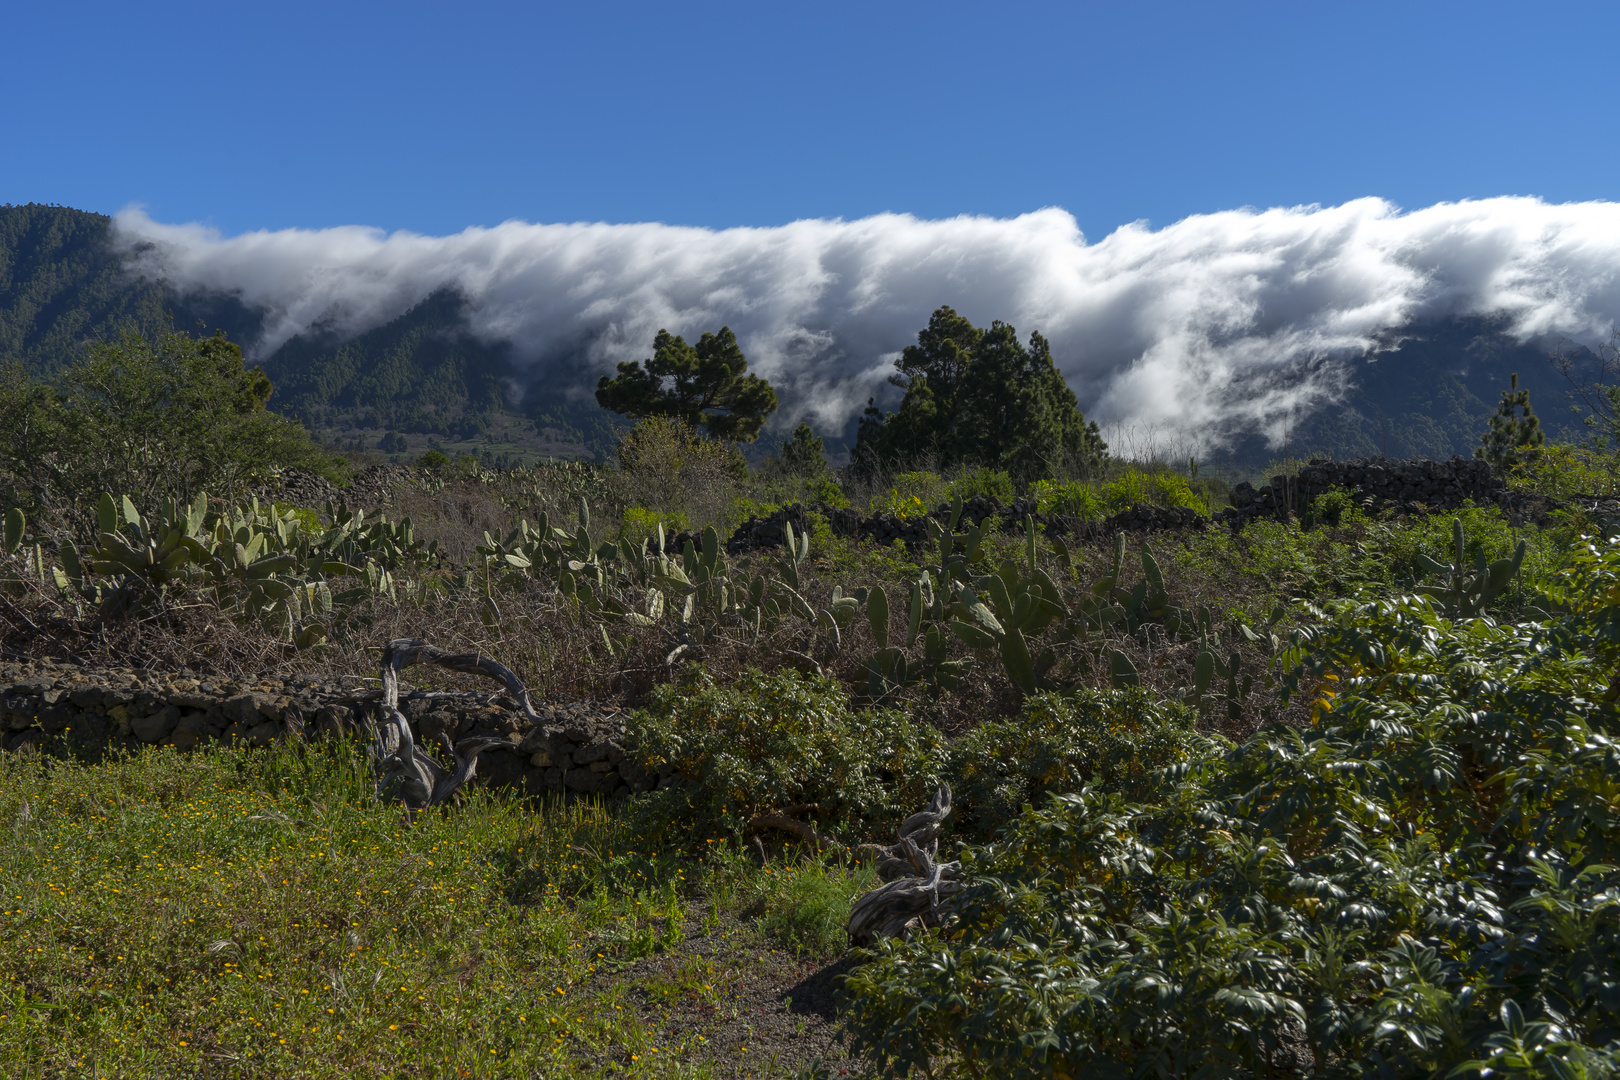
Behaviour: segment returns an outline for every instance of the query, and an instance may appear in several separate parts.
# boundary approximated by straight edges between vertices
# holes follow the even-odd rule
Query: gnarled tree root
[[[525,687],[510,669],[481,653],[451,654],[418,639],[391,639],[383,649],[381,661],[382,698],[379,707],[381,725],[373,725],[373,762],[378,774],[377,791],[381,798],[401,801],[410,813],[445,803],[476,774],[477,756],[484,750],[506,741],[494,738],[472,738],[449,744],[455,768],[446,768],[415,743],[408,721],[398,708],[398,675],[406,666],[425,661],[459,672],[483,675],[502,683],[530,719],[539,722]]]
[[[899,828],[896,845],[876,849],[877,869],[887,883],[856,901],[847,927],[852,943],[868,946],[881,938],[907,937],[921,929],[940,926],[945,901],[960,890],[960,862],[936,863],[938,838],[951,811],[951,791],[943,784],[925,809],[907,819]]]

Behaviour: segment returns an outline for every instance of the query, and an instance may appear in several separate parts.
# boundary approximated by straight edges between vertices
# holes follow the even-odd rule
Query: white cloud
[[[728,323],[738,334],[754,369],[777,383],[789,408],[834,429],[883,382],[892,359],[940,304],[950,304],[979,324],[998,318],[1052,339],[1055,357],[1090,415],[1106,423],[1149,425],[1205,440],[1235,426],[1271,426],[1340,392],[1348,359],[1415,316],[1502,313],[1519,336],[1601,336],[1620,315],[1620,203],[1561,204],[1516,197],[1443,204],[1407,213],[1380,199],[1361,199],[1341,206],[1232,211],[1195,216],[1158,230],[1133,224],[1089,245],[1069,213],[1052,207],[1007,220],[969,217],[929,222],[891,213],[853,221],[805,220],[778,227],[711,230],[651,224],[504,224],[440,238],[351,227],[222,235],[197,225],[163,225],[132,209],[117,216],[116,232],[130,247],[145,241],[144,267],[184,290],[229,291],[267,314],[261,357],[305,329],[325,324],[349,335],[382,324],[442,287],[456,287],[468,298],[471,330],[486,340],[510,340],[520,360],[537,364],[568,354],[608,371],[616,361],[644,357],[658,328],[690,335]]]

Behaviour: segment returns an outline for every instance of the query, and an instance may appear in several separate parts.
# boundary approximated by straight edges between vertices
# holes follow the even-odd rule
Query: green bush
[[[684,513],[678,511],[668,512],[653,510],[634,505],[623,512],[621,522],[627,537],[633,542],[638,543],[648,537],[655,535],[659,524],[663,525],[667,537],[690,528]]]
[[[1085,481],[1062,483],[1055,481],[1039,481],[1032,488],[1040,511],[1096,520],[1138,506],[1185,507],[1207,514],[1209,510],[1207,500],[1192,488],[1186,479],[1170,471],[1148,472],[1132,468],[1114,480],[1101,484]]]
[[[941,477],[932,472],[914,471],[895,475],[887,492],[873,499],[870,508],[873,513],[888,513],[904,519],[926,515],[946,499],[949,489]]]
[[[935,729],[891,710],[851,711],[846,693],[836,681],[784,671],[767,674],[749,669],[732,685],[719,688],[701,668],[692,667],[677,682],[659,687],[649,708],[632,713],[628,728],[643,767],[654,774],[674,776],[678,781],[635,799],[632,808],[648,838],[664,842],[697,844],[714,837],[737,837],[760,814],[814,804],[818,830],[837,833],[853,844],[890,834],[898,822],[924,804],[937,787],[945,740]]]
[[[625,500],[660,512],[684,514],[694,527],[727,527],[727,512],[748,477],[748,464],[735,445],[704,437],[696,428],[671,417],[655,417],[639,421],[621,440],[616,451]]]
[[[1089,784],[1136,799],[1152,791],[1154,771],[1174,765],[1213,758],[1225,749],[1224,741],[1197,734],[1192,710],[1159,701],[1139,687],[1119,690],[1086,689],[1068,695],[1042,694],[1030,699],[1015,719],[981,724],[952,746],[950,779],[958,806],[956,825],[984,838],[1015,817],[1026,804],[1041,804],[1047,794],[1077,791]]]
[[[1565,498],[1575,495],[1602,495],[1611,497],[1620,494],[1620,449],[1562,443],[1547,443],[1533,460],[1509,474],[1510,487],[1543,495]]]
[[[300,424],[266,409],[273,387],[261,369],[246,367],[240,348],[219,335],[198,339],[173,331],[149,339],[131,331],[116,342],[95,342],[53,382],[36,381],[19,364],[0,365],[0,491],[39,510],[58,510],[101,491],[122,491],[149,506],[169,496],[187,504],[200,492],[236,497],[252,479],[279,467],[300,466],[343,481],[342,463],[313,442]]]
[[[1037,482],[1032,488],[1039,512],[1061,514],[1088,520],[1097,520],[1104,516],[1104,504],[1090,483],[1085,481],[1062,483],[1057,481],[1043,480]]]
[[[1012,500],[1015,495],[1015,486],[1007,471],[981,467],[962,474],[949,485],[949,496],[970,499],[977,496],[991,496],[1004,503]]]
[[[1334,488],[1315,497],[1306,512],[1306,523],[1310,525],[1321,524],[1336,528],[1357,510],[1354,492],[1344,488]]]
[[[842,991],[855,1052],[872,1054],[881,1074],[979,1077],[1268,1075],[1286,1047],[1325,1077],[1614,1076],[1620,1063],[1620,817],[1612,810],[1620,716],[1606,698],[1620,655],[1620,541],[1584,546],[1564,580],[1557,623],[1519,625],[1445,621],[1425,599],[1401,597],[1314,610],[1293,651],[1281,658],[1296,699],[1312,706],[1309,727],[1271,725],[1228,754],[1164,771],[1126,796],[1094,789],[1053,797],[1020,815],[997,843],[962,852],[967,885],[942,933],[881,945]]]

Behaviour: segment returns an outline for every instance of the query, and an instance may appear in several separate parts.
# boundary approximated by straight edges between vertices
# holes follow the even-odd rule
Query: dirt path
[[[607,996],[635,1014],[664,1040],[656,1050],[640,1047],[641,1052],[677,1055],[687,1067],[708,1064],[714,1077],[737,1078],[792,1077],[815,1063],[828,1067],[832,1077],[859,1075],[859,1066],[843,1050],[834,999],[841,978],[854,964],[850,957],[797,956],[747,920],[730,921],[707,932],[695,918],[687,924],[687,938],[673,948],[612,969],[605,965],[594,979],[582,984],[577,991]],[[610,1056],[628,1065],[633,1048],[617,1046]]]

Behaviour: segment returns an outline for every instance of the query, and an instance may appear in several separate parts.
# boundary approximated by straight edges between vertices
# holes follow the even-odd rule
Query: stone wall
[[[286,739],[355,736],[367,740],[366,724],[380,695],[376,679],[297,677],[236,682],[123,669],[94,669],[42,661],[0,663],[0,738],[11,751],[62,743],[93,757],[110,751],[157,744],[189,749],[215,742],[263,746]],[[400,705],[419,741],[442,752],[447,741],[469,736],[499,737],[508,743],[480,755],[477,781],[535,796],[551,792],[614,796],[647,788],[654,779],[641,775],[626,750],[623,716],[586,702],[557,701],[534,706],[542,722],[534,725],[503,694],[419,691],[402,694]]]
[[[1357,458],[1340,461],[1315,460],[1295,476],[1278,476],[1257,489],[1247,482],[1236,485],[1231,492],[1231,506],[1216,516],[1226,523],[1239,526],[1252,519],[1304,512],[1319,495],[1335,488],[1348,489],[1376,509],[1424,506],[1433,509],[1456,509],[1468,500],[1477,505],[1496,505],[1508,494],[1506,482],[1493,473],[1488,463],[1479,459],[1454,457],[1447,461]]]
[[[1245,481],[1232,488],[1229,505],[1208,518],[1186,507],[1134,506],[1101,521],[1085,521],[1061,515],[1037,513],[1033,499],[1020,498],[1005,506],[989,495],[965,501],[962,519],[976,524],[991,516],[999,521],[999,532],[1022,533],[1027,514],[1044,534],[1097,540],[1124,531],[1199,530],[1218,523],[1237,529],[1254,520],[1304,513],[1318,496],[1334,489],[1347,489],[1370,510],[1414,511],[1459,508],[1465,503],[1499,506],[1517,522],[1544,521],[1546,514],[1570,504],[1605,519],[1620,516],[1620,504],[1609,498],[1578,496],[1566,501],[1509,489],[1482,459],[1454,457],[1450,460],[1361,458],[1338,461],[1316,460],[1296,474],[1279,476],[1258,488]],[[734,532],[726,547],[734,553],[783,544],[783,524],[791,521],[796,529],[806,528],[810,510],[826,516],[837,535],[889,545],[899,542],[917,550],[928,542],[927,519],[948,522],[953,507],[944,504],[925,516],[902,520],[886,513],[863,518],[858,512],[819,505],[807,509],[797,504],[779,509],[764,519],[752,518]]]

